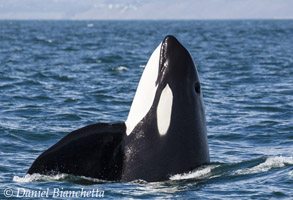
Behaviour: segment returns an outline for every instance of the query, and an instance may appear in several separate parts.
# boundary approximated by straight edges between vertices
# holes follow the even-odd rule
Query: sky
[[[129,19],[212,19],[293,19],[293,0],[0,0],[0,19],[52,19],[61,20],[65,19],[74,20],[116,19],[126,20]]]

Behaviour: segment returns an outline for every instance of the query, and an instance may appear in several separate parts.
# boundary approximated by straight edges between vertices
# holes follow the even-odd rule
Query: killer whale
[[[207,139],[206,122],[201,88],[197,70],[189,53],[186,49],[174,36],[167,35],[152,54],[145,68],[140,81],[126,121],[122,123],[111,124],[105,123],[97,123],[74,131],[68,134],[58,142],[40,155],[33,163],[29,169],[28,174],[38,173],[48,175],[60,173],[64,173],[101,179],[111,181],[130,181],[140,179],[147,181],[161,181],[166,180],[173,175],[190,171],[202,165],[209,163],[209,151]]]

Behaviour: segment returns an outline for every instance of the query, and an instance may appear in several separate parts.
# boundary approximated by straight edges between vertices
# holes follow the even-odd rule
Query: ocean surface
[[[235,20],[233,21],[0,21],[0,199],[53,199],[91,199],[96,198],[103,199],[293,199],[293,20]],[[32,163],[41,153],[59,140],[69,132],[87,125],[99,122],[125,122],[139,80],[150,55],[168,33],[174,35],[190,52],[198,69],[202,85],[206,115],[211,164],[185,174],[173,175],[168,181],[151,183],[140,180],[127,183],[111,183],[85,177],[78,177],[62,174],[54,176],[25,175]],[[78,196],[71,196],[75,192]]]

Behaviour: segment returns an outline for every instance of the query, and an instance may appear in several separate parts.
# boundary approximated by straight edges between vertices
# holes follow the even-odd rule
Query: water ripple
[[[104,183],[99,186],[105,190],[109,198],[130,199],[142,198],[215,199],[235,198],[240,199],[258,198],[263,199],[292,197],[292,152],[293,128],[292,124],[293,108],[293,24],[291,20],[261,21],[238,20],[232,21],[190,21],[185,21],[17,21],[0,21],[0,156],[2,163],[0,167],[0,176],[3,187],[22,187],[21,181],[28,181],[25,187],[32,188],[59,186],[75,189],[79,184],[92,185],[98,182],[78,177],[63,176],[59,177],[25,177],[26,171],[37,156],[68,133],[78,128],[97,122],[120,122],[126,119],[138,82],[148,59],[154,49],[161,41],[165,35],[174,34],[190,52],[198,69],[202,85],[207,121],[207,126],[212,164],[201,169],[185,174],[174,175],[176,180],[156,183],[148,183],[141,181],[129,183]]]

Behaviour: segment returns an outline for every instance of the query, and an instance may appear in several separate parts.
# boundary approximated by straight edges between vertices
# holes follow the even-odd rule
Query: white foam
[[[169,128],[170,124],[172,111],[173,99],[173,94],[168,84],[167,84],[163,90],[161,94],[161,95],[157,109],[157,123],[159,132],[161,136],[165,135],[167,132]]]
[[[135,127],[145,116],[152,106],[156,91],[157,88],[156,83],[158,72],[160,55],[161,43],[152,54],[146,66],[142,75],[139,83],[137,89],[134,99],[132,103],[128,117],[125,123],[127,128],[126,132],[128,136],[129,135]]]
[[[36,173],[32,174],[27,174],[23,177],[15,176],[13,177],[13,181],[18,182],[38,182],[42,181],[47,182],[55,181],[74,180],[85,180],[93,182],[101,183],[102,182],[108,182],[110,181],[101,180],[99,179],[82,176],[76,176],[63,173],[62,174],[50,175],[44,175]]]
[[[126,71],[128,68],[124,66],[119,66],[119,67],[112,69],[115,71]]]
[[[260,163],[260,164],[256,166],[251,168],[245,169],[236,170],[234,173],[234,174],[238,174],[242,175],[259,173],[268,171],[275,168],[281,168],[285,166],[287,164],[293,164],[293,157],[286,157],[280,156],[277,156],[273,157],[269,157],[264,161],[266,162]]]
[[[69,176],[66,174],[60,174],[54,175],[48,176],[50,175],[43,175],[39,174],[35,173],[37,174],[27,174],[23,177],[15,176],[13,177],[13,181],[18,182],[28,182],[45,181],[53,181],[64,180],[64,179]]]
[[[210,166],[206,166],[202,167],[190,172],[182,174],[177,174],[170,177],[170,180],[176,180],[193,179],[203,179],[209,177],[211,174],[211,172],[213,169],[218,167],[218,165],[208,165]]]

